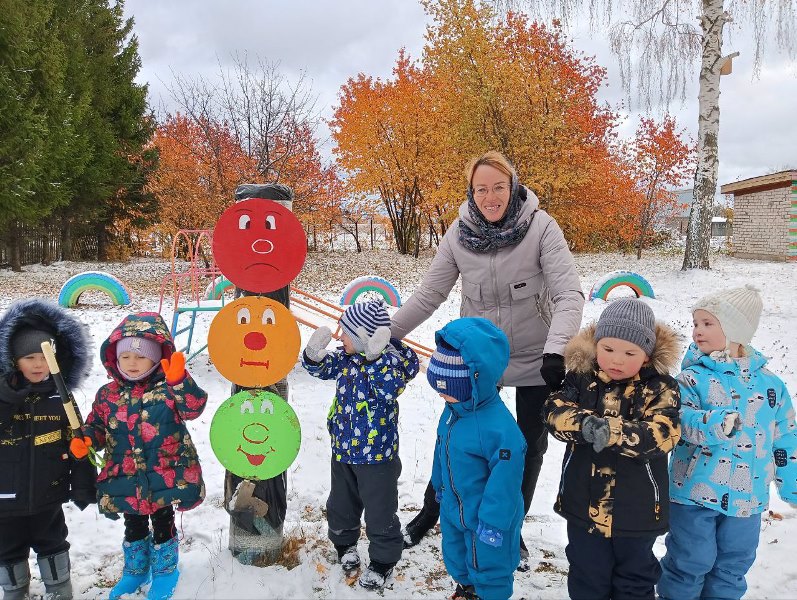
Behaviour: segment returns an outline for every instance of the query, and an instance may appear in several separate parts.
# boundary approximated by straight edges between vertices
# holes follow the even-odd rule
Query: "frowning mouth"
[[[244,268],[244,270],[248,270],[255,267],[268,267],[276,271],[280,270],[275,266],[271,264],[262,262],[258,262],[256,263],[252,263],[248,265]]]
[[[261,361],[246,361],[243,359],[240,360],[240,365],[238,366],[262,366],[266,368],[267,370],[269,367],[269,361],[259,362]]]

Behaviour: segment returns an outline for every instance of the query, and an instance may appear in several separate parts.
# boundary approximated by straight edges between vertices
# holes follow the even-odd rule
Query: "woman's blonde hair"
[[[472,180],[476,169],[480,166],[485,165],[490,166],[498,170],[510,178],[510,183],[514,181],[516,177],[516,171],[508,159],[501,153],[494,150],[490,150],[484,154],[471,160],[465,171],[469,187],[472,187]]]

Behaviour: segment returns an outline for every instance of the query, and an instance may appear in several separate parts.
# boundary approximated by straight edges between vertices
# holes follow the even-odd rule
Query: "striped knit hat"
[[[427,379],[434,390],[439,393],[448,395],[462,402],[469,400],[472,395],[472,386],[468,366],[464,364],[461,354],[455,349],[441,340],[438,344],[430,360],[427,370]]]
[[[363,352],[362,342],[357,333],[357,329],[361,327],[365,329],[369,338],[372,336],[378,327],[390,327],[391,323],[390,318],[385,308],[383,300],[378,300],[353,304],[348,307],[340,318],[340,324],[345,333],[349,335],[355,348],[359,352]]]

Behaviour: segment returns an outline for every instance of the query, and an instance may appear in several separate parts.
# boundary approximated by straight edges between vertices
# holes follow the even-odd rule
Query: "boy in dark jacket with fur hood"
[[[566,346],[565,357],[568,373],[562,388],[548,397],[543,412],[549,429],[556,438],[569,444],[563,462],[560,489],[554,510],[567,519],[568,544],[566,551],[569,562],[568,589],[571,599],[635,598],[652,600],[661,569],[652,549],[656,537],[667,531],[669,507],[667,454],[680,439],[679,409],[680,403],[678,383],[668,373],[677,363],[679,348],[675,331],[656,321],[652,309],[638,299],[627,298],[613,301],[602,314],[597,324],[585,328]]]
[[[41,349],[41,342],[51,341],[67,387],[76,388],[85,376],[89,366],[89,345],[84,326],[58,306],[39,299],[29,299],[12,304],[0,321],[0,580],[5,600],[28,598],[30,578],[28,558],[31,548],[36,552],[41,576],[49,599],[67,600],[72,598],[68,534],[62,503],[72,500],[82,510],[95,500],[96,469],[87,460],[77,461],[67,452],[72,435],[62,402]]]

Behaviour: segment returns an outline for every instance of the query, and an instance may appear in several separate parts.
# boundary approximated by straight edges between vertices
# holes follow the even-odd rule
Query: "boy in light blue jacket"
[[[509,344],[505,334],[488,320],[481,318],[461,318],[450,323],[436,333],[437,346],[427,370],[428,381],[447,403],[438,425],[432,477],[432,483],[441,506],[442,545],[444,564],[457,585],[452,599],[507,599],[512,595],[514,571],[520,561],[519,540],[524,513],[521,489],[526,442],[515,420],[500,398],[497,385],[508,363]]]
[[[667,554],[662,561],[663,574],[657,587],[661,600],[721,599],[741,599],[747,588],[745,577],[754,560],[759,539],[761,515],[768,507],[770,484],[774,479],[781,497],[792,505],[797,504],[797,430],[791,399],[783,381],[765,367],[767,358],[749,345],[758,325],[763,303],[757,289],[749,286],[720,291],[700,299],[693,309],[693,340],[684,357],[680,376],[682,439],[672,454],[670,494],[671,501],[670,532],[666,539]]]

